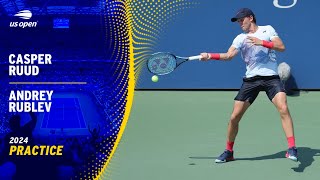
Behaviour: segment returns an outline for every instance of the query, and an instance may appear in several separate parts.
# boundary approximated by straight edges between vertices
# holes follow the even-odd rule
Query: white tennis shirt
[[[261,46],[253,45],[248,42],[247,36],[252,36],[258,38],[262,40],[271,41],[272,38],[279,36],[273,27],[269,25],[265,26],[258,26],[256,33],[242,33],[237,36],[231,45],[241,52],[242,58],[246,64],[246,68],[247,70],[245,76],[247,77],[251,77],[259,75],[262,76],[266,76],[277,75],[277,68],[276,55],[274,50]]]

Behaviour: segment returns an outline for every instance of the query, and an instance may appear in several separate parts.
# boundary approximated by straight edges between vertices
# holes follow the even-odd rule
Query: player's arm
[[[230,60],[237,55],[238,51],[234,46],[231,46],[228,50],[228,52],[224,53],[205,53],[207,52],[201,53],[201,57],[200,59],[205,61],[208,60],[226,60],[226,61]]]
[[[275,37],[271,39],[271,41],[273,44],[272,50],[273,48],[274,50],[282,52],[285,51],[285,46],[283,42],[280,37]]]
[[[285,48],[284,44],[280,38],[281,37],[273,37],[271,40],[271,41],[262,40],[258,38],[250,36],[246,37],[250,40],[249,43],[250,41],[253,45],[262,46],[263,46],[267,48],[282,52],[285,51]]]

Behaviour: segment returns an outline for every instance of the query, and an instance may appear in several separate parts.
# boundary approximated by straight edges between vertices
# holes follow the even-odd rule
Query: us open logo
[[[36,27],[38,22],[36,21],[31,22],[29,21],[13,21],[11,22],[10,23],[10,27],[16,27],[23,28],[32,27]],[[32,18],[32,12],[28,10],[23,10],[18,12],[13,16],[18,17],[22,19],[27,20],[28,20]]]
[[[296,5],[297,1],[298,0],[293,0],[293,3],[290,5],[285,5],[287,6],[281,5],[279,4],[279,0],[274,0],[273,3],[275,7],[280,8],[290,8]]]

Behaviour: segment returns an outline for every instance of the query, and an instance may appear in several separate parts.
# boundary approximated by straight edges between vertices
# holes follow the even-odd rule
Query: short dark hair
[[[256,25],[256,18],[253,14],[253,21]]]

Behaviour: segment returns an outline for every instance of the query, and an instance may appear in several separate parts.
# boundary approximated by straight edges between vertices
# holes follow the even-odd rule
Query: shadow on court
[[[304,172],[304,171],[307,167],[311,166],[314,161],[315,161],[314,157],[316,156],[320,156],[320,149],[314,149],[306,147],[300,147],[299,149],[298,147],[299,163],[297,167],[290,168],[296,172]],[[265,160],[280,159],[285,158],[286,151],[282,151],[274,154],[256,157],[248,158],[236,158],[236,161],[250,161]],[[211,159],[213,160],[217,158],[215,157],[188,157],[191,159]],[[188,164],[191,165],[195,165],[194,163],[192,164]]]

